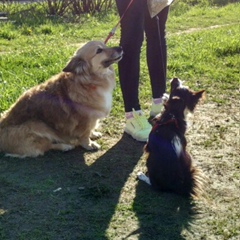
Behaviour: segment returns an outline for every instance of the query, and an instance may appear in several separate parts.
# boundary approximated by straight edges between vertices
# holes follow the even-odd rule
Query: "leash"
[[[158,16],[156,14],[155,18],[157,23],[158,33],[159,43],[160,49],[161,49],[162,43],[161,38],[160,23],[159,24],[160,21]],[[165,73],[166,66],[164,66],[163,59],[163,55],[162,50],[161,52],[162,64],[165,80],[166,78],[166,71]]]
[[[124,17],[126,13],[130,7],[134,0],[131,0],[128,5],[121,17],[117,23],[110,32],[106,39],[105,38],[104,44],[107,44],[108,40],[115,34],[117,28],[121,22]]]

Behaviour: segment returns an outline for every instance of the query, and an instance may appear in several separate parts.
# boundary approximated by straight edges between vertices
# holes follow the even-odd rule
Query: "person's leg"
[[[166,90],[166,77],[167,55],[167,48],[166,44],[165,31],[166,23],[168,15],[169,7],[165,7],[157,16],[152,19],[147,11],[145,13],[145,28],[147,43],[147,61],[149,72],[152,90],[153,103],[150,115],[154,115],[160,112],[161,110],[164,97],[163,97]]]
[[[125,112],[130,112],[133,108],[136,110],[140,110],[140,107],[138,97],[139,85],[140,57],[140,53],[143,40],[143,23],[144,17],[143,0],[135,0],[131,5],[125,14],[121,22],[121,35],[120,44],[123,49],[124,53],[123,58],[118,64],[119,73],[119,77],[123,98],[124,102]],[[118,10],[120,17],[126,9],[130,1],[131,0],[116,0]]]
[[[125,112],[126,120],[126,125],[124,131],[130,135],[135,139],[139,141],[147,141],[151,126],[148,122],[146,118],[141,111],[138,95],[139,93],[139,83],[140,61],[140,55],[144,34],[143,23],[144,25],[144,5],[146,0],[135,0],[131,5],[125,14],[121,22],[121,34],[120,45],[122,46],[124,54],[122,59],[118,65],[120,85],[121,87],[124,103]],[[130,1],[131,0],[116,0],[118,10],[120,17],[124,13]]]

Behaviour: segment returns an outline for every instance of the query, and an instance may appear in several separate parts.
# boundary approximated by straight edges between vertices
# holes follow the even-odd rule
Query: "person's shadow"
[[[103,154],[87,152],[82,149],[77,149],[65,153],[57,152],[49,152],[44,157],[23,159],[5,158],[1,153],[0,160],[0,217],[1,223],[0,236],[4,236],[2,239],[84,239],[131,239],[137,235],[137,239],[181,239],[181,230],[191,219],[191,207],[189,201],[175,195],[155,192],[142,182],[138,182],[136,194],[133,205],[133,210],[137,215],[139,223],[139,229],[120,238],[111,237],[106,233],[117,206],[122,189],[142,155],[144,145],[124,135],[119,141]]]

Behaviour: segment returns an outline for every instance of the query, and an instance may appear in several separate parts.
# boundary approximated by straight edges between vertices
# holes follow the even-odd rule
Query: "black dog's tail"
[[[176,193],[189,197],[196,198],[200,197],[203,193],[204,191],[204,187],[205,179],[203,173],[199,168],[193,167],[189,171],[184,174],[184,180],[178,183],[178,185],[175,190]]]
[[[198,197],[202,195],[204,191],[205,182],[205,178],[203,173],[200,168],[193,167],[190,172],[191,176],[192,187],[190,193],[190,194],[193,198]]]

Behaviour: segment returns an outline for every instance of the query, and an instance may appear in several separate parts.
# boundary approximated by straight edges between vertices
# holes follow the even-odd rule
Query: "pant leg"
[[[166,7],[157,15],[159,19],[159,27],[160,33],[158,30],[157,17],[151,18],[149,14],[148,9],[146,9],[145,14],[145,27],[147,46],[147,61],[150,78],[152,90],[152,94],[153,98],[157,98],[162,97],[166,90],[166,78],[167,56],[167,50],[165,34],[165,28],[168,15],[169,7]]]
[[[143,31],[144,11],[144,7],[143,2],[147,0],[134,0],[127,12],[125,14],[121,22],[121,34],[120,45],[122,46],[124,53],[122,60],[118,64],[119,76],[121,89],[123,97],[124,103],[125,112],[132,111],[132,107],[136,110],[140,110],[139,97],[138,99],[139,89],[139,82],[140,60],[140,56],[141,48],[143,40]],[[129,4],[130,0],[116,0],[117,6],[120,16],[121,16]]]

